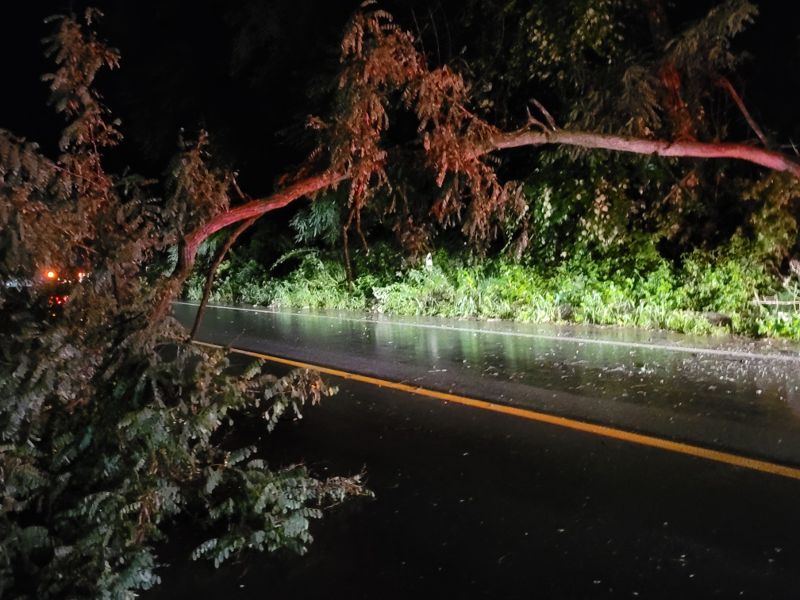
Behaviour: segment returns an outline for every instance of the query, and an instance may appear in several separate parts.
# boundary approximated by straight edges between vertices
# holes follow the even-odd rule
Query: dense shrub
[[[167,185],[171,195],[160,200],[142,179],[108,173],[103,167],[103,151],[117,143],[121,136],[91,84],[99,68],[116,66],[117,56],[73,18],[62,18],[49,45],[58,69],[49,77],[54,107],[67,118],[57,160],[44,157],[36,146],[0,130],[0,445],[0,595],[4,598],[128,598],[158,582],[156,544],[164,540],[176,518],[184,513],[207,538],[192,554],[219,563],[239,551],[288,548],[302,553],[310,541],[309,523],[323,507],[363,491],[357,478],[317,480],[302,466],[270,468],[254,447],[240,446],[233,435],[236,424],[247,418],[263,419],[264,428],[271,432],[282,415],[334,392],[316,374],[301,370],[277,379],[255,364],[234,378],[224,352],[187,344],[184,331],[165,314],[181,283],[170,275],[168,250],[195,221],[226,207],[229,177],[207,167],[204,140],[186,146],[174,164]],[[45,269],[59,285],[50,290],[40,278]]]
[[[285,277],[273,279],[262,265],[253,276],[250,265],[238,271],[229,261],[226,276],[211,295],[215,301],[266,304],[278,307],[364,309],[399,315],[496,318],[533,322],[572,322],[657,328],[693,333],[732,332],[749,335],[770,335],[800,339],[797,317],[790,311],[760,307],[753,301],[761,296],[790,293],[782,281],[768,272],[767,262],[751,243],[737,236],[730,244],[713,251],[695,250],[674,263],[659,256],[650,243],[633,243],[625,249],[633,252],[597,255],[577,250],[556,266],[537,266],[499,257],[474,260],[440,251],[431,256],[431,266],[406,264],[399,253],[394,254],[382,243],[373,252],[383,257],[368,264],[363,258],[352,285],[348,285],[339,255],[307,249],[299,265]],[[189,289],[189,297],[197,300],[198,294]]]

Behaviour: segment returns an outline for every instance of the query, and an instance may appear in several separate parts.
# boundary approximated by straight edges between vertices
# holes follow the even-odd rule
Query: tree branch
[[[766,136],[754,120],[741,97],[727,78],[723,76],[718,78],[717,83],[722,88],[728,93],[751,128],[765,147],[769,146]]]
[[[260,216],[268,212],[282,208],[300,198],[337,184],[346,179],[345,175],[324,171],[322,173],[299,180],[265,198],[255,199],[221,213],[196,229],[186,236],[182,253],[183,263],[193,265],[197,250],[202,242],[210,236],[227,226],[241,221]]]
[[[800,179],[800,164],[783,153],[739,143],[710,143],[694,141],[667,141],[570,130],[538,131],[524,129],[496,135],[478,152],[478,156],[496,151],[527,146],[560,145],[666,157],[715,159],[734,159],[752,163],[776,171],[789,173]],[[197,250],[202,241],[226,226],[253,218],[283,207],[302,197],[335,185],[347,179],[348,175],[327,170],[322,173],[299,180],[267,197],[253,200],[219,214],[189,234],[184,241],[179,267],[176,271],[176,277],[185,279],[191,271]]]
[[[235,242],[242,233],[255,223],[258,217],[255,216],[241,223],[229,236],[215,257],[213,262],[208,271],[202,297],[189,335],[189,339],[193,340],[200,325],[206,308],[215,277],[216,272],[227,254]]]
[[[154,299],[154,307],[148,319],[153,323],[159,322],[170,313],[172,302],[177,296],[193,270],[198,248],[203,241],[218,231],[232,224],[258,217],[268,212],[282,208],[300,198],[337,184],[347,177],[327,170],[317,175],[301,179],[265,198],[252,200],[217,215],[179,240],[180,247],[177,265],[171,277],[167,279],[156,293]]]
[[[739,143],[711,143],[692,141],[667,141],[579,131],[561,130],[549,132],[525,130],[500,134],[494,137],[485,148],[486,152],[527,146],[556,145],[564,145],[590,149],[602,149],[611,151],[668,157],[713,159],[735,159],[759,165],[775,171],[790,173],[800,180],[800,164],[783,153]]]
[[[550,112],[546,109],[544,105],[534,98],[532,98],[531,101],[542,114],[546,120],[549,126],[549,130],[555,131],[559,129],[553,117]],[[530,113],[528,113],[528,114],[530,118]]]

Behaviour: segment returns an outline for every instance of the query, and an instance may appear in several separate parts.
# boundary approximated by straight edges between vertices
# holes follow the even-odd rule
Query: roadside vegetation
[[[371,249],[369,257],[361,251],[354,252],[355,274],[352,285],[348,284],[340,252],[306,248],[296,250],[281,257],[280,262],[290,262],[295,267],[285,276],[274,277],[267,266],[235,254],[221,266],[218,281],[210,297],[212,302],[256,305],[286,308],[359,310],[398,315],[419,315],[464,318],[503,319],[539,323],[573,322],[664,329],[693,334],[733,333],[751,336],[769,336],[800,340],[800,313],[796,312],[798,280],[796,275],[783,280],[771,275],[743,241],[714,251],[693,251],[677,264],[663,258],[646,245],[631,256],[594,258],[589,255],[576,255],[553,268],[544,268],[502,257],[477,260],[440,250],[432,254],[430,263],[407,264],[399,253],[383,244]],[[190,280],[185,296],[190,301],[200,301],[203,280],[197,276]]]
[[[800,214],[800,180],[794,172],[761,170],[743,162],[676,159],[680,140],[744,139],[742,150],[797,151],[787,137],[798,128],[794,113],[768,110],[778,96],[768,91],[773,81],[752,72],[751,58],[736,45],[740,35],[756,20],[760,7],[746,0],[718,2],[708,11],[671,12],[672,5],[656,0],[639,3],[609,2],[589,3],[578,0],[560,3],[466,2],[454,46],[470,66],[469,103],[461,105],[464,81],[450,82],[451,70],[431,74],[430,88],[450,90],[433,109],[414,85],[403,93],[418,100],[419,145],[434,153],[427,161],[436,172],[435,187],[426,172],[403,162],[404,153],[392,154],[372,176],[378,185],[365,194],[361,185],[319,192],[309,206],[293,212],[289,230],[264,226],[244,238],[220,266],[211,301],[302,308],[332,308],[377,311],[391,314],[514,319],[535,322],[573,322],[660,328],[692,333],[730,333],[800,339],[798,218]],[[593,135],[577,135],[564,145],[522,149],[475,164],[475,151],[499,135],[494,128],[527,117],[529,129],[555,145],[562,131],[620,132],[625,139],[603,138],[603,151],[588,151],[583,145]],[[211,258],[223,241],[211,239],[201,250],[200,265],[185,291],[185,298],[199,300]],[[668,140],[674,154],[631,154],[627,141],[657,138]],[[466,131],[473,131],[475,145],[439,152]],[[741,95],[739,70],[760,83]],[[759,111],[748,109],[750,99],[760,100]],[[683,16],[679,32],[672,18]],[[384,145],[364,151],[370,157]],[[784,164],[798,167],[793,155]]]
[[[526,255],[517,258],[501,249],[487,256],[471,254],[451,243],[425,256],[411,257],[390,240],[376,241],[367,252],[361,247],[351,251],[353,279],[349,282],[339,239],[339,214],[335,204],[323,198],[297,214],[292,222],[294,238],[282,246],[300,245],[283,252],[271,250],[265,239],[274,235],[256,236],[230,253],[221,265],[210,298],[211,302],[270,306],[284,308],[357,310],[399,315],[421,315],[461,318],[503,319],[539,323],[585,323],[664,329],[693,334],[729,333],[800,340],[800,263],[783,260],[785,240],[794,234],[796,223],[790,211],[771,218],[769,235],[737,232],[728,240],[711,247],[691,249],[672,259],[658,249],[659,234],[626,234],[613,243],[603,244],[574,225],[571,244],[564,244],[551,227]],[[201,269],[188,280],[183,298],[200,301],[205,275]],[[201,265],[213,253],[220,240],[212,240],[201,249]],[[751,223],[766,220],[764,207],[750,215]]]

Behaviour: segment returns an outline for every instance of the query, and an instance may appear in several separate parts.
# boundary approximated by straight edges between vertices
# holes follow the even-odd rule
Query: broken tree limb
[[[213,262],[208,271],[200,304],[197,311],[189,336],[189,340],[194,340],[197,331],[201,323],[206,308],[217,270],[227,254],[240,235],[251,226],[254,224],[258,217],[254,216],[247,220],[240,223],[238,227],[229,235],[225,242],[216,255]]]
[[[590,149],[601,149],[609,151],[677,158],[732,159],[748,162],[779,172],[787,172],[800,179],[800,163],[784,153],[740,143],[656,140],[618,135],[559,129],[555,131],[542,131],[527,129],[497,134],[481,149],[477,152],[478,156],[501,150],[529,146],[562,145]],[[212,234],[228,226],[284,207],[302,197],[313,194],[348,179],[348,174],[328,170],[301,179],[267,197],[250,201],[221,213],[212,218],[189,234],[183,241],[178,267],[174,276],[181,286],[191,271],[199,245]]]
[[[319,174],[307,177],[295,182],[267,197],[252,200],[241,205],[229,209],[215,216],[186,236],[181,254],[184,265],[193,265],[197,250],[203,241],[218,231],[228,226],[284,207],[298,199],[339,183],[344,180],[347,176],[329,171],[325,171]]]
[[[558,130],[554,132],[544,132],[525,129],[514,132],[497,134],[487,145],[486,151],[500,150],[528,146],[563,145],[589,149],[601,149],[618,152],[681,158],[724,159],[734,159],[752,163],[776,171],[789,173],[800,179],[800,163],[780,152],[744,144],[736,143],[655,140],[617,135],[567,130]]]
[[[758,125],[747,108],[743,100],[731,83],[724,75],[717,80],[717,84],[725,90],[731,98],[747,122],[750,127],[765,147],[769,146],[767,138],[763,131]]]
[[[178,262],[170,278],[167,279],[157,292],[154,299],[154,307],[149,317],[151,322],[158,322],[169,314],[173,300],[177,297],[193,269],[198,248],[203,241],[218,231],[230,225],[258,217],[271,211],[279,209],[304,196],[313,194],[328,187],[334,186],[347,177],[327,170],[322,173],[299,180],[267,197],[253,200],[227,210],[216,215],[185,236],[179,243]]]

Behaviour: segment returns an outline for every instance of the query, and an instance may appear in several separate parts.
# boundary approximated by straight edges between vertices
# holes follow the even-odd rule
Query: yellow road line
[[[584,432],[595,435],[691,456],[770,474],[800,480],[800,469],[774,463],[651,436],[535,411],[530,409],[499,404],[458,395],[358,374],[318,365],[230,347],[232,352],[294,367],[310,369],[333,376],[378,386],[498,413]],[[224,346],[202,342],[194,342],[198,345],[220,349]]]

